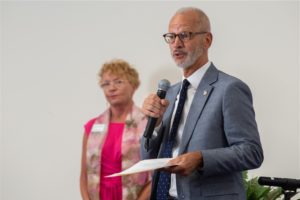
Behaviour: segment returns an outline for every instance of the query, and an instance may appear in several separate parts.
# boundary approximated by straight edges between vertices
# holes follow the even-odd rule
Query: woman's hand
[[[151,186],[152,182],[150,180],[149,182],[145,184],[140,193],[137,199],[138,200],[148,200],[150,199],[151,191]]]

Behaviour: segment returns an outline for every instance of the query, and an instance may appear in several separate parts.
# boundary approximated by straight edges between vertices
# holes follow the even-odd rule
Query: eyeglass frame
[[[163,34],[163,36],[165,40],[166,43],[171,44],[175,42],[176,38],[177,37],[178,37],[180,41],[184,42],[185,41],[191,40],[194,37],[192,36],[204,34],[209,33],[205,31],[199,32],[192,32],[184,31],[177,34],[175,33],[168,33]],[[171,42],[168,42],[168,39],[167,41],[166,36],[171,35],[171,34],[175,37],[174,38]],[[188,34],[186,38],[187,39],[181,38],[182,36],[182,34]]]
[[[117,88],[119,89],[126,81],[121,79],[115,79],[117,80],[107,81],[106,81],[102,83],[100,83],[100,87],[104,90],[106,90],[112,86],[112,85]]]

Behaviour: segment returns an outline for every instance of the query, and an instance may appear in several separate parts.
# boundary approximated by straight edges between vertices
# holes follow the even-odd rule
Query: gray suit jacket
[[[177,192],[179,199],[195,200],[202,200],[206,199],[217,200],[246,200],[241,171],[259,167],[263,160],[263,151],[261,145],[253,108],[251,92],[247,85],[240,80],[224,73],[220,71],[212,64],[208,69],[198,87],[185,123],[182,139],[179,146],[179,154],[195,151],[202,151],[204,166],[187,176],[176,175]],[[158,133],[158,137],[153,137],[150,141],[150,149],[147,153],[142,144],[141,151],[143,160],[144,159],[161,157],[161,151],[164,145],[170,129],[170,122],[175,103],[176,97],[180,89],[180,83],[177,83],[168,90],[166,98],[171,102],[163,117],[162,125]],[[152,195],[151,199],[155,199],[158,171],[155,171],[153,176]]]

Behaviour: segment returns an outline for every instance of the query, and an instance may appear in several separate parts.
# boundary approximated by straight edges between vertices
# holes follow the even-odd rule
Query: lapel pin
[[[204,97],[205,96],[206,96],[208,92],[205,90],[203,92]]]

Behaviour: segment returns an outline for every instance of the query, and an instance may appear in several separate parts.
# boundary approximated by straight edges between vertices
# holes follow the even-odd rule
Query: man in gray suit
[[[141,150],[144,159],[169,157],[174,158],[169,162],[175,166],[154,171],[151,198],[161,200],[172,199],[202,200],[206,199],[217,200],[246,200],[242,176],[242,171],[259,167],[263,161],[263,154],[253,108],[251,92],[247,85],[240,80],[218,70],[208,58],[208,50],[212,42],[209,19],[204,12],[196,8],[181,8],[171,19],[169,25],[169,33],[164,34],[164,38],[169,45],[172,57],[176,63],[183,71],[183,81],[171,86],[167,92],[166,99],[161,99],[155,94],[149,95],[144,101],[142,109],[147,116],[157,118],[156,128],[150,140],[148,151],[142,145]]]

